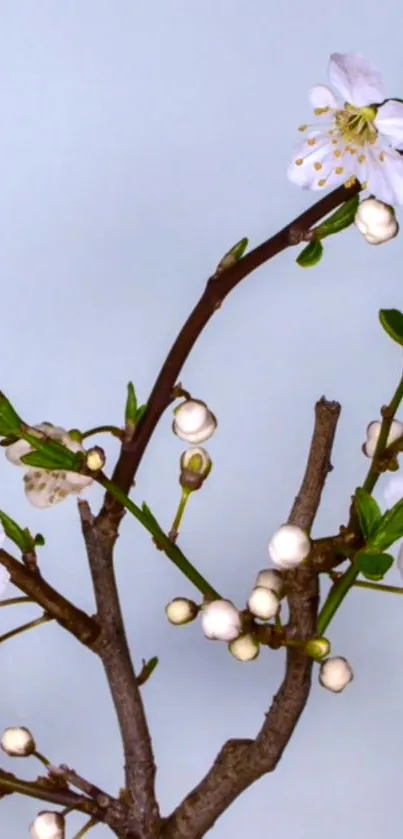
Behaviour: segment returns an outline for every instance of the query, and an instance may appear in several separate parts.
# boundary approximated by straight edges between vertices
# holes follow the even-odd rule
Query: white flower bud
[[[65,835],[65,818],[61,813],[53,811],[40,811],[30,827],[30,833],[31,839],[64,839]]]
[[[353,672],[347,660],[342,657],[329,658],[320,665],[319,676],[320,685],[333,692],[338,693],[342,691],[352,680],[354,676]]]
[[[277,614],[279,610],[280,602],[274,591],[264,587],[260,586],[254,588],[248,600],[248,607],[250,612],[256,617],[262,620],[269,620]]]
[[[240,613],[230,601],[226,600],[217,600],[204,604],[201,611],[201,620],[203,632],[208,639],[213,640],[232,641],[240,635],[242,628]]]
[[[258,657],[260,650],[260,645],[256,638],[250,634],[241,635],[233,641],[229,643],[228,648],[232,655],[239,661],[244,662],[252,661]]]
[[[373,421],[368,426],[366,430],[366,441],[363,448],[366,456],[370,458],[374,456],[380,433],[381,427],[381,421]],[[387,440],[387,446],[389,446],[403,435],[403,423],[393,419],[389,432]]]
[[[174,411],[174,420],[172,426],[173,431],[179,438],[196,445],[205,441],[210,438],[216,429],[217,425],[217,421],[215,416],[211,412],[203,401],[190,399],[181,403]]]
[[[199,608],[195,602],[186,598],[175,598],[166,605],[165,610],[168,620],[175,625],[184,625],[192,621],[198,615]]]
[[[88,450],[86,457],[86,465],[89,470],[94,472],[99,471],[104,467],[106,460],[105,453],[100,447],[96,446]]]
[[[283,577],[279,571],[271,569],[262,569],[257,575],[255,583],[255,587],[263,587],[275,592],[280,598],[284,588],[284,582]]]
[[[331,650],[331,645],[329,641],[324,637],[318,637],[316,638],[312,638],[306,643],[305,647],[305,651],[309,656],[318,661],[323,659],[328,656]]]
[[[30,731],[25,727],[11,727],[4,730],[1,740],[1,747],[6,754],[12,757],[26,757],[32,754],[36,750],[36,745],[33,737]]]
[[[392,206],[373,198],[369,198],[360,202],[355,218],[355,224],[368,243],[373,244],[380,244],[388,241],[396,236],[399,230],[399,226]]]
[[[311,548],[310,539],[302,529],[294,525],[284,525],[277,530],[270,541],[268,547],[269,554],[274,564],[281,569],[287,570],[299,566],[309,553]]]

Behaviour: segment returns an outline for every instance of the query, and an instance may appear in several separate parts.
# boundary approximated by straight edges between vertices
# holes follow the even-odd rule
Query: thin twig
[[[91,782],[85,779],[65,764],[58,765],[48,765],[48,771],[50,775],[56,778],[61,778],[71,785],[82,791],[90,798],[96,801],[100,807],[105,808],[109,806],[116,799]]]

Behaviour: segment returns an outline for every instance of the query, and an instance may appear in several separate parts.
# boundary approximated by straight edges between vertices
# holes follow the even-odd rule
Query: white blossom
[[[165,610],[168,620],[175,625],[183,625],[192,621],[197,615],[199,610],[197,604],[192,600],[185,598],[175,598],[166,605]]]
[[[347,660],[342,657],[329,658],[320,665],[319,676],[320,685],[333,692],[338,693],[342,691],[352,680],[354,676],[353,672]]]
[[[204,442],[212,436],[217,426],[217,422],[216,418],[208,408],[206,404],[200,400],[188,399],[179,404],[174,411],[174,420],[172,426],[174,433],[181,439],[192,444],[198,444]]]
[[[232,655],[239,661],[244,662],[252,661],[258,657],[260,650],[260,646],[258,640],[252,635],[247,633],[241,635],[233,641],[229,643],[228,648]]]
[[[201,610],[201,618],[202,628],[205,636],[211,640],[220,640],[229,642],[234,640],[240,635],[242,628],[240,613],[230,601],[226,600],[217,600],[204,604]]]
[[[393,207],[373,198],[369,198],[360,202],[355,217],[355,224],[368,243],[373,244],[379,244],[384,243],[394,238],[398,234],[399,227]]]
[[[270,541],[268,547],[269,554],[274,564],[279,568],[286,570],[296,567],[301,564],[308,555],[311,548],[310,540],[306,533],[300,528],[294,525],[284,525],[277,530]]]
[[[94,482],[91,477],[68,471],[56,470],[49,470],[28,466],[21,462],[21,458],[35,449],[26,441],[21,439],[6,447],[6,457],[12,464],[24,467],[27,471],[23,478],[25,490],[28,499],[35,507],[46,508],[60,502],[71,494],[78,494]],[[72,452],[86,451],[79,442],[71,437],[65,429],[54,426],[50,423],[44,422],[29,429],[29,434],[40,437],[39,431],[45,433],[50,439],[59,441]]]
[[[380,433],[382,423],[379,421],[373,421],[367,426],[366,433],[366,441],[363,447],[364,452],[367,457],[371,458],[374,456]],[[403,436],[403,424],[399,421],[393,419],[391,425],[387,439],[386,445],[389,446],[398,439]]]
[[[257,575],[255,583],[255,587],[263,587],[275,592],[280,598],[284,588],[284,582],[282,574],[278,571],[273,569],[262,569]]]
[[[53,811],[40,811],[30,827],[30,833],[31,839],[64,839],[65,835],[65,818],[61,813]]]
[[[254,616],[262,620],[269,620],[274,617],[279,612],[280,602],[275,592],[263,586],[259,586],[254,588],[248,600],[248,609]]]
[[[363,188],[368,190],[380,200],[390,205],[403,204],[403,159],[396,149],[403,143],[403,103],[393,99],[386,99],[380,74],[371,67],[360,54],[347,54],[335,53],[330,56],[329,67],[329,80],[337,95],[327,85],[318,85],[310,91],[310,102],[319,121],[313,125],[300,125],[300,131],[307,131],[306,139],[298,148],[288,169],[289,180],[306,189],[319,190],[359,180]]]
[[[9,727],[4,730],[0,743],[1,747],[6,754],[12,757],[25,757],[30,755],[34,752],[36,747],[34,739],[30,731],[25,727]]]

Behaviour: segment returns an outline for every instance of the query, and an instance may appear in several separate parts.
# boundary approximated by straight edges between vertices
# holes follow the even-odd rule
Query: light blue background
[[[360,51],[383,71],[390,95],[403,96],[400,3],[339,0],[338,4],[219,0],[131,0],[3,0],[0,7],[0,199],[1,387],[26,419],[86,428],[104,422],[121,423],[127,381],[132,378],[143,401],[176,334],[225,250],[245,235],[255,247],[317,198],[288,183],[285,174],[301,122],[309,121],[308,87],[325,81],[331,51]],[[207,486],[191,502],[179,544],[216,587],[242,607],[259,569],[267,564],[267,540],[287,516],[301,477],[312,431],[314,402],[323,394],[343,404],[330,477],[314,533],[331,534],[346,519],[351,492],[362,480],[368,464],[360,451],[366,426],[390,396],[400,374],[401,356],[377,323],[379,307],[402,307],[402,238],[382,248],[370,248],[354,229],[328,242],[324,262],[310,272],[295,266],[296,249],[280,256],[240,285],[211,321],[183,371],[182,383],[216,412],[220,427],[208,447],[216,465]],[[276,772],[245,793],[213,828],[214,839],[251,834],[298,839],[400,838],[403,737],[401,721],[403,601],[355,589],[329,631],[335,653],[349,657],[356,679],[340,697],[314,687],[310,704]],[[158,791],[164,815],[200,780],[226,737],[255,735],[284,671],[282,653],[263,652],[258,662],[244,667],[229,656],[224,645],[207,643],[198,624],[178,630],[167,624],[163,608],[170,598],[195,592],[153,545],[134,520],[125,519],[115,559],[134,660],[159,654],[161,665],[143,691],[158,763]],[[0,647],[0,727],[22,724],[32,728],[40,750],[55,762],[65,762],[113,793],[122,783],[122,753],[114,715],[100,663],[66,633],[51,624]],[[95,608],[74,500],[43,512],[26,504],[19,470],[4,461],[1,467],[0,507],[24,525],[47,536],[40,558],[44,577],[87,611]],[[159,426],[140,471],[134,500],[146,501],[168,529],[178,500],[178,459],[183,447],[170,431],[170,411]],[[0,837],[23,839],[41,803],[13,796],[0,801]],[[1,609],[1,632],[38,615],[37,608]],[[38,771],[35,762],[13,761],[2,755],[1,766],[31,778]],[[84,818],[71,816],[68,839],[80,828]],[[95,489],[87,495],[96,510],[102,495]],[[91,832],[95,839],[112,835],[102,826]],[[110,470],[118,449],[108,445]]]

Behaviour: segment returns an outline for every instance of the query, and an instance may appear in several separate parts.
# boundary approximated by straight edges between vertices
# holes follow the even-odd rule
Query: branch
[[[0,562],[10,573],[12,583],[43,608],[45,612],[64,628],[72,634],[84,645],[91,647],[99,633],[99,627],[95,620],[65,598],[45,581],[38,573],[34,573],[24,565],[4,550],[0,548]]]
[[[218,818],[244,790],[265,774],[275,769],[305,707],[310,691],[313,662],[299,649],[291,647],[287,651],[286,670],[285,677],[260,730],[255,740],[230,740],[225,744],[207,775],[168,818],[163,825],[163,839],[200,839],[214,824]],[[322,399],[315,406],[315,425],[305,474],[288,522],[310,530],[313,523],[330,466],[330,458],[336,427],[340,412],[340,404]],[[296,635],[303,640],[315,634],[319,600],[317,571],[308,565],[285,573],[290,613],[289,626]]]
[[[111,480],[128,495],[138,467],[147,445],[160,418],[172,400],[172,392],[178,376],[193,347],[204,328],[230,292],[246,277],[259,267],[288,247],[297,243],[303,239],[303,235],[315,224],[341,204],[355,196],[362,188],[357,180],[352,187],[341,186],[320,200],[272,237],[246,255],[231,267],[218,274],[212,276],[208,281],[204,292],[182,328],[167,357],[157,378],[147,403],[147,409],[136,429],[133,440],[123,442],[120,454]],[[99,515],[99,519],[107,518],[116,535],[119,523],[124,513],[123,506],[106,492],[104,503]]]
[[[105,810],[95,802],[66,788],[51,782],[46,779],[40,778],[35,781],[27,781],[19,778],[14,775],[3,770],[0,770],[0,794],[5,795],[16,793],[53,803],[64,807],[73,809],[93,816],[104,822]]]
[[[116,711],[122,737],[125,762],[125,792],[124,799],[128,808],[127,828],[142,839],[149,839],[158,835],[160,820],[155,793],[155,775],[156,771],[151,741],[139,686],[136,677],[127,641],[113,566],[113,541],[109,531],[96,522],[87,502],[79,501],[79,513],[90,566],[97,606],[97,617],[101,627],[101,634],[93,648],[102,661]]]

